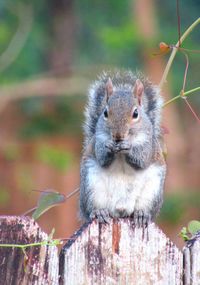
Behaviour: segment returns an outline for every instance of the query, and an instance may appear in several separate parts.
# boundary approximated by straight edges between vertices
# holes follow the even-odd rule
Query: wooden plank
[[[182,254],[178,249],[162,232],[154,223],[145,228],[136,228],[129,219],[122,219],[120,220],[114,220],[108,224],[100,224],[95,221],[82,227],[63,248],[60,255],[60,273],[61,277],[60,284],[81,285],[106,284],[110,285],[114,284],[131,285],[129,284],[140,285],[177,285],[182,284],[182,270],[183,258]]]
[[[2,247],[0,246],[0,283],[3,284],[15,285],[22,284],[58,284],[58,254],[56,246],[35,246],[27,248],[24,253],[21,248],[14,248]],[[28,244],[47,240],[48,236],[42,231],[34,220],[27,217],[1,216],[0,219],[0,244]]]
[[[200,285],[200,232],[198,232],[195,237],[188,241],[183,251],[184,257],[184,285]]]

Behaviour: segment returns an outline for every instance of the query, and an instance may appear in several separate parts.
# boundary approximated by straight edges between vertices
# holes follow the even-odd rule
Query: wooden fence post
[[[162,232],[159,228],[152,223],[146,228],[135,228],[129,219],[123,219],[119,220],[114,220],[109,224],[100,224],[95,221],[90,224],[84,225],[63,248],[60,255],[60,266],[61,284],[80,285],[84,284],[91,285],[95,284],[108,285],[116,284],[121,285],[128,285],[132,284],[139,285],[178,285],[182,284],[183,264],[183,257],[182,253]]]
[[[58,284],[58,256],[57,247],[44,245],[40,246],[34,246],[27,248],[23,251],[21,248],[7,247],[3,247],[0,245],[0,284],[11,285],[31,284],[45,285],[51,284],[55,285]],[[1,216],[0,219],[0,244],[28,244],[44,241],[47,241],[48,237],[33,220],[27,217]]]
[[[200,285],[200,232],[198,232],[192,239],[188,241],[183,251],[184,257],[184,285]]]
[[[44,285],[56,285],[60,284],[67,285],[159,285],[200,285],[200,232],[186,244],[182,254],[154,223],[145,228],[138,228],[133,225],[130,219],[125,219],[113,220],[108,224],[100,224],[96,221],[84,225],[74,235],[61,250],[60,259],[58,264],[58,252],[56,246],[52,245],[47,245],[48,237],[33,220],[27,217],[0,216],[0,284],[11,285],[31,284]],[[16,245],[31,245],[25,248],[27,249],[17,248]],[[37,247],[34,243],[40,243]],[[58,266],[60,271],[58,275]],[[8,246],[12,244],[16,246]]]

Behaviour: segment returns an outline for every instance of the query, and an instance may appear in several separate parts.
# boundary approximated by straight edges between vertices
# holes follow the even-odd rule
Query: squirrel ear
[[[111,80],[110,77],[108,79],[105,88],[106,86],[106,91],[107,99],[112,95],[113,91],[113,85]]]
[[[139,105],[141,105],[142,98],[144,91],[144,86],[142,82],[141,83],[140,79],[137,79],[134,86],[133,93],[135,97],[136,99],[137,97]]]

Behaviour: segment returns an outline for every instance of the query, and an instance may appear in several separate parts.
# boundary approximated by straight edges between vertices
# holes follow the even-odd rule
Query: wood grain
[[[181,252],[162,232],[154,223],[145,228],[136,228],[129,219],[113,220],[110,224],[100,224],[95,221],[93,223],[86,225],[74,235],[61,251],[60,259],[61,277],[61,284],[81,285],[84,284],[90,285],[95,284],[106,284],[110,285],[114,284],[159,285],[177,285],[182,284],[183,264],[183,257]]]
[[[58,254],[56,246],[48,246],[44,245],[42,246],[35,246],[26,248],[24,253],[20,248],[0,247],[0,284],[10,285],[35,284],[58,284]],[[47,240],[48,236],[40,229],[36,222],[27,217],[1,216],[0,219],[0,244],[28,244]]]

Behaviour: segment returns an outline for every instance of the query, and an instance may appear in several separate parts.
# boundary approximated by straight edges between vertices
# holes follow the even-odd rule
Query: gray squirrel
[[[163,101],[158,88],[154,85],[140,73],[135,74],[130,71],[118,71],[103,73],[95,83],[91,86],[88,98],[88,103],[85,112],[84,136],[85,136],[80,174],[81,178],[80,183],[80,216],[86,220],[96,218],[101,222],[109,222],[110,218],[132,217],[134,222],[139,225],[147,224],[153,220],[159,212],[163,199],[163,192],[166,170],[166,165],[162,149],[162,132],[160,124]]]

